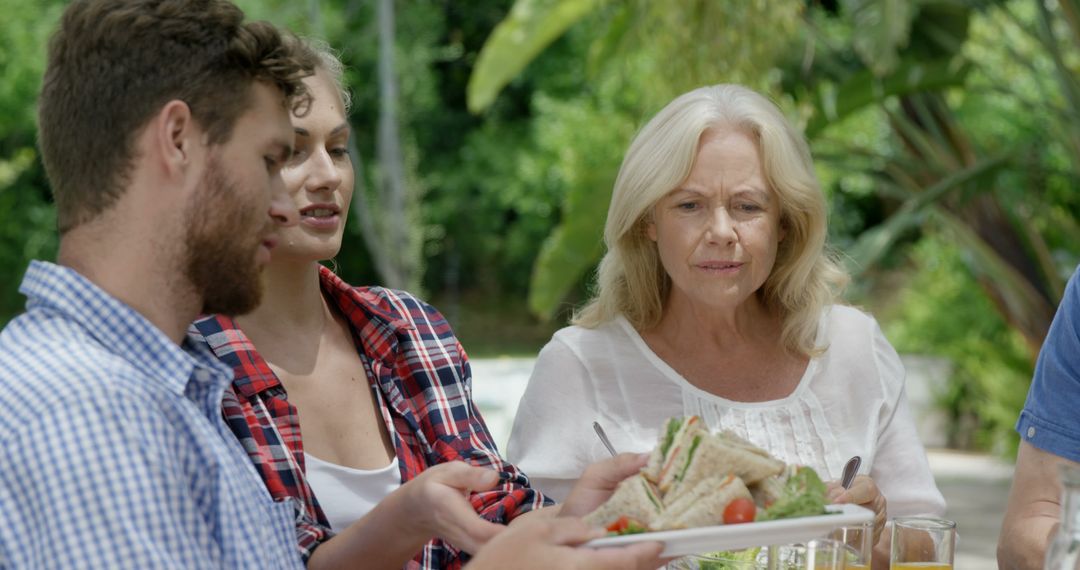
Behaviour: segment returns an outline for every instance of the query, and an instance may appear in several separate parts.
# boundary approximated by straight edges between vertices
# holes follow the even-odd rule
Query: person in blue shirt
[[[221,396],[232,377],[231,369],[184,340],[188,325],[201,311],[245,312],[259,303],[258,273],[273,248],[278,227],[298,222],[278,172],[292,150],[290,112],[308,102],[303,81],[313,66],[296,55],[290,39],[266,23],[244,23],[242,11],[224,0],[76,1],[68,6],[50,43],[39,103],[40,149],[55,201],[60,242],[57,263],[33,261],[19,289],[27,298],[26,310],[0,332],[0,568],[298,568],[290,505],[273,503],[221,416]]]
[[[998,565],[1005,569],[1042,569],[1047,548],[1060,523],[1061,495],[1060,466],[1065,465],[1080,469],[1080,277],[1075,272],[1068,284],[1039,355],[1027,400],[1016,426],[1021,438],[1014,477],[998,545]]]
[[[75,0],[67,6],[51,42],[39,102],[40,150],[56,204],[60,246],[57,262],[32,261],[19,290],[27,297],[26,310],[0,331],[0,568],[301,568],[292,501],[274,502],[221,414],[222,394],[233,378],[232,369],[185,335],[189,324],[200,313],[242,314],[260,302],[259,273],[277,243],[279,229],[297,224],[299,214],[285,190],[279,170],[291,155],[294,136],[289,113],[302,116],[311,100],[303,82],[316,65],[292,38],[266,23],[244,23],[242,12],[226,0]],[[544,520],[506,534],[479,551],[473,570],[495,568],[527,551],[533,568],[555,559],[560,567],[621,568],[656,559],[660,545],[602,553],[572,546],[596,535],[579,521]],[[463,527],[474,514],[462,490],[491,488],[500,481],[495,471],[461,464],[431,470],[400,502],[412,501],[416,515]]]

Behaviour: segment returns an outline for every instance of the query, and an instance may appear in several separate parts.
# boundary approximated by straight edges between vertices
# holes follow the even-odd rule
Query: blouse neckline
[[[764,408],[785,406],[800,399],[801,395],[808,389],[812,379],[817,373],[820,366],[820,357],[811,357],[798,383],[791,393],[781,398],[770,400],[749,402],[728,399],[697,387],[675,370],[650,348],[638,332],[622,314],[615,318],[618,325],[630,339],[633,344],[650,363],[669,380],[704,400],[714,402],[727,407],[750,409],[751,408]],[[816,338],[819,342],[824,335],[827,311],[825,311],[819,322]]]
[[[356,477],[376,477],[393,472],[398,472],[398,460],[396,454],[386,466],[374,469],[362,469],[350,467],[319,458],[304,451],[305,460],[309,463],[320,466],[326,470],[347,474]]]

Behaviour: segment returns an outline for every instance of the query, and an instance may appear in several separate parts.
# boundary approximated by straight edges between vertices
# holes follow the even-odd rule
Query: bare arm
[[[423,545],[434,537],[442,538],[469,552],[477,552],[481,546],[506,527],[479,518],[466,496],[472,490],[484,490],[494,487],[499,481],[498,473],[494,470],[468,465],[458,460],[429,468],[381,501],[372,511],[317,548],[308,562],[308,568],[316,570],[343,568],[399,569],[419,552]]]
[[[511,526],[521,520],[533,520],[542,518],[567,517],[581,517],[595,510],[612,495],[617,485],[623,480],[639,472],[647,464],[648,454],[639,454],[623,453],[614,457],[598,461],[589,465],[574,485],[564,503],[527,512],[510,522]]]
[[[523,515],[517,519],[510,529],[484,546],[467,566],[465,570],[491,570],[507,568],[522,570],[545,570],[551,568],[574,570],[649,570],[663,565],[665,561],[659,558],[663,545],[657,542],[638,543],[627,547],[595,550],[576,546],[586,541],[602,536],[603,532],[588,528],[581,520],[573,517],[555,518],[532,517]]]
[[[1047,547],[1059,524],[1061,487],[1057,466],[1064,464],[1080,467],[1078,463],[1060,457],[1022,441],[1018,453],[1015,471],[997,551],[998,566],[1005,570],[1041,570]]]

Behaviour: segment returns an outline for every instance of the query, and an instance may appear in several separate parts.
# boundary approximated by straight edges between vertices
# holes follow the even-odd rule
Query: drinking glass
[[[1059,469],[1062,486],[1061,511],[1060,525],[1048,548],[1043,568],[1049,570],[1075,570],[1080,568],[1080,468],[1068,465],[1060,465]]]
[[[799,568],[807,570],[845,570],[849,549],[843,542],[831,539],[815,539],[806,543],[803,563]]]
[[[843,543],[848,546],[850,550],[847,565],[847,570],[869,570],[871,565],[873,540],[873,527],[872,522],[860,525],[841,527],[832,532],[828,537]]]
[[[952,570],[956,535],[956,522],[934,518],[910,517],[893,519],[890,570]]]

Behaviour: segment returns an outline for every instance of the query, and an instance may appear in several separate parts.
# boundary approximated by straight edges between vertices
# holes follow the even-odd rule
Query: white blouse
[[[912,515],[944,515],[945,502],[933,479],[904,394],[904,371],[901,361],[873,318],[854,308],[837,305],[826,310],[819,323],[817,342],[828,346],[823,355],[811,359],[797,387],[786,398],[762,402],[742,402],[725,399],[695,387],[655,354],[624,317],[592,330],[574,326],[559,330],[541,352],[516,414],[506,456],[531,478],[532,485],[560,502],[588,464],[610,456],[592,429],[594,419],[603,426],[618,452],[648,452],[655,446],[660,427],[671,416],[697,415],[711,428],[730,430],[787,462],[811,466],[826,480],[839,480],[845,460],[856,454],[864,459],[859,473],[871,475],[887,500],[889,517]]]
[[[305,453],[306,478],[333,530],[340,532],[373,509],[383,499],[402,485],[398,459],[394,457],[388,466],[373,470],[356,469],[329,462]]]

